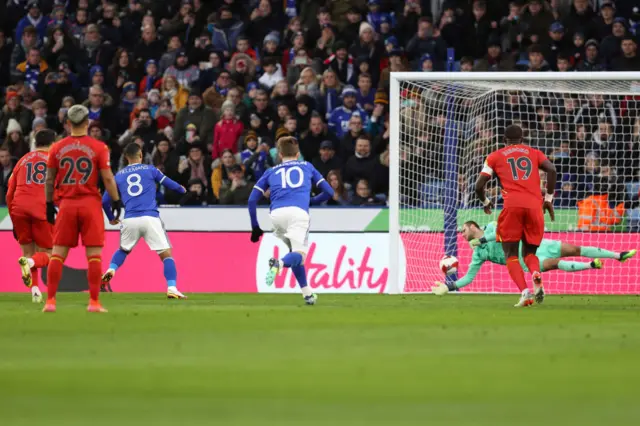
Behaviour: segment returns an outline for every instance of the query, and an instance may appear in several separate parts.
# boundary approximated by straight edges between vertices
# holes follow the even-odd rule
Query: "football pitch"
[[[518,296],[384,296],[320,295],[318,306],[304,307],[300,295],[192,295],[189,300],[166,301],[161,294],[103,294],[102,301],[111,312],[104,315],[84,313],[87,294],[59,294],[58,313],[43,315],[26,294],[0,294],[0,424],[8,426],[153,425],[466,425],[631,425],[640,423],[640,297],[603,297],[549,296],[544,305],[520,310],[512,308]]]

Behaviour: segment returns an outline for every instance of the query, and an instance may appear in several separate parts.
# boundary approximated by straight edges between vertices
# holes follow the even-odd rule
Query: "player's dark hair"
[[[468,221],[466,221],[463,225],[469,226],[473,226],[479,229],[480,229],[480,227],[478,223],[472,220]]]
[[[517,144],[522,142],[523,134],[522,128],[520,126],[512,124],[506,128],[504,135],[506,145],[507,144]]]
[[[278,149],[282,157],[289,158],[297,158],[299,153],[299,147],[297,139],[290,136],[286,136],[279,139],[277,143]]]
[[[137,158],[138,154],[142,151],[142,149],[137,143],[133,142],[127,145],[124,149],[124,153],[125,157],[130,158],[132,159]]]
[[[35,147],[37,148],[50,146],[56,139],[56,133],[52,130],[48,129],[44,129],[37,132],[35,136]]]

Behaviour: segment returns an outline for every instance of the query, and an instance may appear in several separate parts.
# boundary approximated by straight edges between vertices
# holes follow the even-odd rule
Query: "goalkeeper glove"
[[[252,227],[251,238],[251,242],[255,243],[259,241],[261,236],[264,234],[264,233],[259,226],[254,226],[256,227]]]
[[[47,220],[50,224],[54,225],[55,224],[56,210],[55,206],[53,202],[47,202],[46,205],[46,212]]]
[[[487,242],[486,238],[482,237],[480,238],[478,238],[470,240],[469,243],[471,248],[474,249],[479,246],[483,244],[486,244]]]
[[[441,282],[435,282],[435,285],[431,287],[433,294],[440,296],[447,294],[449,291],[449,289],[447,285]]]

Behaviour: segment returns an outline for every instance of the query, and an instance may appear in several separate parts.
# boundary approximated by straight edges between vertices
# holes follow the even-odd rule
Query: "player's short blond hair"
[[[283,158],[297,158],[299,153],[299,145],[297,139],[294,137],[289,136],[285,136],[280,138],[277,142],[277,146],[279,152]]]

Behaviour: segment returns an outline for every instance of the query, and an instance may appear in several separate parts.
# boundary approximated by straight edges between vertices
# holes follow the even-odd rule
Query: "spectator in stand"
[[[371,149],[371,142],[367,135],[361,135],[356,142],[354,155],[348,158],[344,166],[343,174],[344,182],[354,187],[359,179],[365,179],[369,182],[373,182],[376,159],[372,154]]]
[[[180,206],[205,206],[210,204],[207,196],[207,192],[204,183],[201,179],[194,178],[188,181],[186,186],[187,192],[180,201]]]
[[[565,32],[564,26],[559,22],[554,22],[549,29],[549,42],[544,47],[543,55],[546,61],[554,67],[556,63],[556,59],[558,55],[569,50],[569,46]],[[557,71],[557,68],[553,68],[554,71]]]
[[[296,110],[295,115],[297,126],[298,131],[302,134],[306,134],[309,129],[309,125],[313,111],[314,113],[315,106],[315,102],[313,98],[307,95],[299,95],[296,99]]]
[[[409,71],[409,66],[404,56],[404,52],[400,49],[395,49],[388,53],[389,59],[388,66],[382,70],[378,86],[378,91],[384,91],[388,94],[390,86],[390,72],[402,72]],[[424,61],[424,56],[420,61]]]
[[[334,190],[334,196],[326,202],[326,205],[333,206],[345,206],[350,205],[351,201],[351,197],[344,184],[341,177],[340,171],[336,169],[337,170],[332,170],[327,173],[326,179],[329,184]]]
[[[168,99],[171,103],[173,113],[180,111],[186,107],[189,97],[189,91],[180,85],[174,76],[168,76],[162,79],[162,88],[161,95],[163,99]]]
[[[592,72],[597,71],[604,71],[604,67],[599,61],[599,45],[597,41],[593,39],[589,39],[585,44],[585,54],[583,59],[578,65],[576,69],[578,71]]]
[[[611,66],[612,71],[640,71],[640,57],[637,53],[637,40],[633,35],[629,34],[622,37],[621,46],[622,55],[613,59]]]
[[[144,65],[145,75],[140,82],[138,90],[138,95],[143,96],[147,94],[150,90],[155,89],[161,89],[163,80],[158,71],[158,67],[156,61],[150,58]]]
[[[332,69],[340,83],[345,84],[349,84],[353,82],[354,68],[353,58],[349,55],[346,43],[342,41],[339,41],[335,43],[333,50],[333,55],[329,56],[324,62],[325,69]]]
[[[22,106],[20,97],[14,88],[8,88],[5,97],[5,104],[2,108],[0,123],[0,140],[5,138],[7,134],[6,131],[10,120],[13,119],[17,122],[21,130],[22,134],[26,134],[30,129],[33,117],[31,111]]]
[[[360,114],[355,113],[351,115],[348,124],[348,132],[344,134],[344,135],[340,142],[339,156],[344,160],[346,160],[354,154],[357,141],[361,136],[365,135],[363,120]]]
[[[175,77],[179,84],[186,89],[190,89],[196,86],[199,79],[199,68],[195,65],[189,65],[189,59],[185,50],[179,50],[177,53],[174,65],[170,66],[164,73],[163,77],[165,78],[171,76]]]
[[[168,44],[166,53],[164,53],[160,59],[159,64],[159,71],[163,74],[171,66],[175,64],[176,58],[179,52],[183,51],[182,42],[179,36],[170,36]]]
[[[335,150],[333,142],[330,140],[325,140],[320,145],[319,151],[312,161],[313,166],[320,172],[322,176],[328,179],[329,172],[333,170],[340,170],[343,164],[340,158],[335,155]]]
[[[573,34],[578,31],[582,32],[587,39],[597,36],[596,19],[596,15],[592,7],[589,3],[589,0],[573,0],[569,15],[566,18],[564,23],[567,28],[568,37],[573,37]]]
[[[45,120],[47,126],[46,127],[50,129],[56,129],[58,125],[57,119],[54,117],[48,114],[48,109],[46,100],[41,99],[37,99],[39,100],[34,101],[32,105],[32,111],[34,118],[41,118]]]
[[[6,137],[3,146],[9,153],[12,158],[16,159],[16,161],[29,152],[30,150],[29,146],[25,140],[24,133],[19,123],[11,117],[6,128]]]
[[[300,73],[299,80],[294,84],[295,94],[298,95],[307,95],[314,99],[316,102],[320,102],[321,91],[318,77],[312,67],[305,67]]]
[[[179,158],[169,140],[165,139],[160,139],[155,148],[152,155],[152,164],[168,177],[174,180],[179,179],[178,168]]]
[[[284,80],[284,78],[281,65],[277,63],[276,58],[272,57],[266,57],[262,62],[264,73],[258,80],[262,87],[267,90],[271,90],[277,83]]]
[[[231,179],[230,171],[231,167],[237,164],[236,158],[230,150],[227,150],[222,153],[220,164],[215,167],[211,175],[211,186],[213,194],[218,200],[220,197],[220,190],[223,184],[230,185]]]
[[[342,139],[349,129],[350,118],[356,112],[362,120],[362,123],[365,128],[368,124],[368,117],[367,113],[356,105],[357,97],[356,99],[357,91],[352,87],[346,87],[342,92],[343,105],[333,110],[330,115],[328,122],[329,130],[335,134],[337,138]]]
[[[90,68],[95,65],[99,65],[104,70],[108,68],[111,64],[114,56],[114,47],[109,43],[103,43],[98,26],[94,24],[88,24],[82,42],[82,48],[79,54],[78,63],[80,66],[79,72],[83,80],[87,81]]]
[[[198,133],[198,129],[196,125],[190,122],[186,127],[184,134],[175,134],[175,139],[177,140],[176,147],[177,153],[182,156],[186,155],[189,151],[190,147],[194,144],[203,144]]]
[[[8,149],[4,146],[0,146],[0,205],[6,205],[6,196],[8,189],[8,182],[13,170],[16,160],[13,159]]]
[[[240,138],[244,131],[244,125],[236,117],[234,104],[230,101],[225,101],[222,106],[221,111],[221,118],[214,128],[214,132],[212,154],[212,159],[215,160],[221,156],[222,152],[229,150],[235,155],[239,152],[238,145]]]
[[[238,38],[243,32],[245,26],[243,22],[235,18],[230,8],[225,5],[218,10],[218,19],[216,22],[209,25],[209,30],[212,34],[212,47],[217,51],[222,52],[227,61],[231,57],[231,53],[235,47]]]
[[[611,2],[606,2],[600,6],[600,11],[599,15],[594,19],[595,23],[595,35],[598,40],[602,40],[606,37],[612,34],[612,28],[615,17],[615,12],[616,10],[615,3]]]
[[[292,113],[290,112],[295,109],[296,104],[296,100],[294,95],[290,91],[289,87],[285,80],[280,80],[275,86],[271,94],[271,105],[276,108],[280,105],[285,104],[288,110],[288,114]]]
[[[281,28],[283,28],[285,24],[280,18],[273,13],[271,4],[269,0],[260,0],[258,5],[251,13],[249,19],[249,24],[247,30],[247,34],[254,40],[262,40],[271,32],[279,32]]]
[[[24,29],[21,38],[16,38],[16,40],[20,40],[20,42],[14,45],[11,55],[9,67],[12,78],[17,78],[17,66],[22,62],[26,61],[28,52],[32,48],[37,48],[39,43],[36,30],[33,26],[29,26]]]
[[[29,0],[27,4],[27,15],[18,22],[15,37],[17,41],[22,38],[23,33],[27,27],[31,26],[35,29],[38,37],[41,42],[45,39],[47,32],[48,19],[43,15],[40,6],[40,2],[37,0]]]
[[[520,71],[539,72],[550,71],[549,63],[545,60],[542,49],[540,45],[534,44],[528,48],[528,62],[518,65],[517,68]]]
[[[269,154],[269,145],[265,143],[259,143],[257,135],[254,131],[248,131],[244,141],[244,147],[245,147],[240,156],[242,165],[244,166],[248,176],[254,181],[258,181],[267,169],[272,166],[271,158]]]
[[[273,134],[276,129],[274,125],[277,115],[273,108],[269,105],[267,92],[263,90],[258,90],[252,106],[247,111],[247,113],[243,121],[244,126],[253,128],[250,121],[256,121],[251,117],[255,116],[259,121],[259,127],[254,128],[259,136],[268,136]]]
[[[204,105],[199,93],[192,91],[189,95],[187,105],[178,112],[175,125],[174,131],[176,135],[181,135],[185,134],[186,125],[191,123],[197,126],[199,139],[204,143],[208,143],[213,140],[213,129],[214,125],[218,120],[212,109]]]
[[[148,66],[151,60],[157,66],[157,62],[162,56],[165,51],[165,44],[157,38],[157,34],[155,26],[149,25],[142,28],[142,39],[135,47],[133,51],[134,59],[135,57],[138,68],[144,66],[144,70],[148,70]],[[161,70],[156,70],[159,75]]]
[[[325,70],[322,76],[322,83],[320,87],[319,100],[319,104],[321,111],[325,113],[325,118],[329,119],[332,112],[338,108],[340,104],[340,96],[344,86],[333,69],[329,69]]]
[[[81,8],[77,8],[73,21],[71,21],[68,27],[70,35],[75,41],[80,42],[86,30],[88,23],[88,19],[89,15],[87,9]]]
[[[210,161],[204,155],[205,149],[201,144],[195,143],[188,147],[189,149],[186,158],[182,159],[181,160],[178,167],[178,172],[180,176],[179,181],[183,186],[187,187],[191,179],[200,179],[203,183],[208,201],[212,201],[211,196],[211,189],[209,183],[209,179],[211,175]]]
[[[374,101],[376,98],[376,89],[372,89],[372,79],[370,74],[366,73],[363,73],[358,76],[357,83],[357,88],[358,86],[356,97],[358,107],[364,110],[368,113],[371,113],[374,109]]]
[[[623,38],[627,33],[627,23],[626,18],[616,17],[613,22],[611,35],[608,36],[603,39],[600,44],[600,53],[606,68],[609,69],[614,59],[615,58],[621,55],[621,47]]]
[[[47,40],[44,45],[42,55],[45,61],[49,64],[56,64],[61,61],[69,64],[71,70],[77,70],[78,68],[76,63],[78,56],[78,50],[75,45],[73,39],[70,38],[63,27],[54,27],[49,31],[50,33]]]
[[[351,205],[358,206],[376,206],[383,205],[384,201],[381,200],[372,194],[371,188],[368,180],[364,179],[359,179],[355,185],[355,191],[353,196],[351,199]]]
[[[491,37],[487,44],[487,54],[475,64],[473,70],[476,71],[512,71],[516,68],[512,57],[508,54],[503,54],[500,40],[496,37]]]
[[[328,130],[320,114],[314,111],[311,115],[309,123],[309,130],[302,138],[299,143],[300,151],[304,158],[309,159],[313,159],[318,153],[321,143],[326,140],[330,140],[333,144],[335,150],[338,146],[338,142],[333,133]]]
[[[43,89],[44,78],[48,69],[48,65],[41,57],[39,49],[33,47],[28,52],[26,61],[19,64],[16,68],[14,78],[18,80],[23,81],[25,85],[35,92]]]
[[[466,53],[476,58],[482,57],[486,48],[488,41],[494,31],[497,36],[497,22],[491,20],[487,12],[487,5],[483,0],[473,1],[472,10],[473,17],[468,36],[467,47],[465,50]]]
[[[244,173],[244,168],[238,164],[234,164],[229,170],[231,183],[223,183],[220,189],[220,204],[229,205],[247,205],[250,194],[253,188],[253,183],[248,182],[245,178]]]
[[[243,87],[255,80],[257,66],[255,61],[252,57],[245,53],[235,53],[229,63],[229,71],[231,71],[231,77],[234,83]]]
[[[438,62],[444,60],[446,53],[447,45],[440,35],[435,35],[433,25],[432,19],[428,17],[421,17],[418,21],[418,25],[416,34],[409,41],[406,46],[406,53],[410,61],[416,61],[423,55],[427,53],[431,55],[432,58],[437,58]]]
[[[382,60],[384,49],[383,45],[375,40],[375,32],[372,26],[366,22],[361,22],[358,40],[352,45],[349,52],[353,58],[362,56],[366,56],[371,64],[378,64]],[[375,68],[370,70],[374,80],[378,80],[379,76],[379,70]]]
[[[522,15],[522,24],[521,28],[524,34],[522,38],[527,37],[529,42],[543,44],[547,42],[547,32],[554,20],[553,14],[548,10],[545,7],[542,0],[529,0],[525,11]]]

